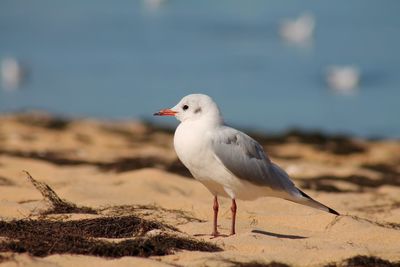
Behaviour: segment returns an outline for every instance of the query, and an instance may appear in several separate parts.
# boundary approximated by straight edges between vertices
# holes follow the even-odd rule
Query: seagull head
[[[207,120],[212,121],[217,123],[221,123],[222,119],[219,108],[212,98],[207,95],[201,94],[191,94],[182,98],[179,103],[172,108],[168,109],[163,109],[158,112],[154,113],[154,115],[159,116],[175,116],[179,121],[183,122],[188,121],[203,120]]]

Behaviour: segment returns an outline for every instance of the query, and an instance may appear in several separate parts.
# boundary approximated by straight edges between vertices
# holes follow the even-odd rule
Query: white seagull
[[[353,66],[331,66],[327,68],[326,75],[326,80],[330,88],[343,92],[348,92],[352,91],[358,87],[360,80],[360,71],[357,67]]]
[[[19,88],[23,82],[26,75],[26,70],[18,60],[14,58],[7,58],[1,61],[1,72],[0,70],[3,87],[7,90],[11,90],[9,91],[15,90]]]
[[[336,211],[314,200],[295,186],[286,172],[270,160],[259,143],[243,132],[224,125],[220,110],[211,97],[203,94],[191,94],[183,98],[177,105],[170,109],[163,109],[153,115],[162,116],[174,116],[181,122],[174,133],[174,147],[179,158],[195,178],[203,184],[214,196],[214,218],[212,236],[218,236],[217,224],[218,208],[218,196],[231,198],[232,202],[231,208],[232,216],[231,235],[235,235],[236,199],[247,200],[253,200],[257,198],[266,196],[277,197],[339,215]]]
[[[289,42],[297,44],[304,44],[312,39],[315,27],[315,20],[314,16],[310,13],[305,13],[294,20],[289,20],[287,19],[282,22],[280,26],[279,32],[282,38]]]

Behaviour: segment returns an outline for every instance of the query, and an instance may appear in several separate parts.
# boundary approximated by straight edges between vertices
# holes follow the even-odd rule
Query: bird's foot
[[[213,231],[211,234],[211,238],[214,238],[220,236],[220,233],[217,231]]]
[[[218,231],[215,231],[211,233],[211,235],[210,239],[213,239],[219,237],[228,237],[228,235],[219,233]]]
[[[214,232],[210,234],[195,234],[193,235],[197,237],[210,236],[210,239],[213,239],[219,237],[226,237],[230,236],[225,234],[221,234],[218,232]]]

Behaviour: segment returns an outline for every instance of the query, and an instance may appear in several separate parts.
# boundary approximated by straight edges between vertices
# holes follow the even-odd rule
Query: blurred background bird
[[[25,68],[21,62],[20,62],[15,58],[9,57],[11,58],[6,58],[1,61],[1,79],[3,87],[6,90],[16,90],[21,87],[26,78],[27,72],[26,68]]]
[[[299,44],[303,44],[308,42],[312,40],[314,32],[315,24],[315,18],[311,13],[307,12],[301,15],[297,18],[293,20],[286,19],[282,21],[279,30],[281,37],[285,40],[292,43]]]
[[[326,72],[326,80],[330,88],[339,91],[344,92],[348,92],[352,91],[358,87],[360,79],[360,70],[353,66],[329,66]]]

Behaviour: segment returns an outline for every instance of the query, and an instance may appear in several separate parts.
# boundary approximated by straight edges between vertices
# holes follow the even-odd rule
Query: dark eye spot
[[[198,113],[201,112],[201,108],[200,107],[198,108],[194,111],[194,113]]]
[[[183,110],[187,110],[189,108],[188,105],[184,105],[182,108]]]

